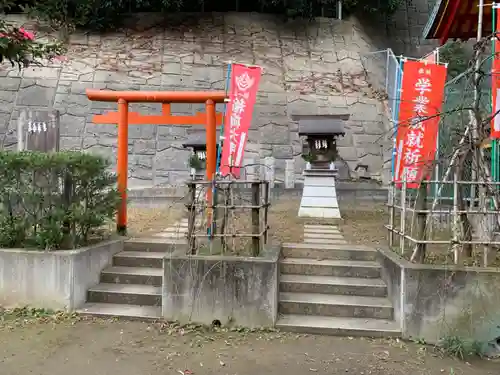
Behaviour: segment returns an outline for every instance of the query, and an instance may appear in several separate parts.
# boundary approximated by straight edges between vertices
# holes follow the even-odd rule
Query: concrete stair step
[[[335,239],[323,238],[318,238],[304,237],[304,243],[308,243],[325,244],[347,244],[346,240],[340,237]]]
[[[115,266],[104,269],[101,273],[101,283],[105,283],[112,284],[110,283],[123,284],[137,284],[158,286],[162,286],[163,268],[130,267],[125,267]]]
[[[118,253],[114,255],[113,260],[113,266],[132,267],[144,267],[163,268],[163,259],[167,253],[163,252],[136,251],[135,251],[124,251]]]
[[[155,237],[160,237],[160,238],[176,240],[181,240],[185,243],[187,243],[186,234],[187,233],[182,233],[166,232],[163,232],[155,234]]]
[[[361,260],[372,261],[376,259],[376,250],[366,247],[360,247],[355,245],[343,244],[313,244],[305,243],[295,244],[285,243],[282,247],[282,253],[283,257],[314,259],[319,260],[323,259],[338,260]]]
[[[306,242],[310,240],[311,239],[327,239],[329,240],[344,239],[344,236],[340,233],[333,233],[335,234],[329,233],[313,233],[305,232],[304,235],[304,242]]]
[[[88,302],[90,302],[136,305],[143,306],[161,306],[161,287],[150,285],[128,284],[114,284],[102,283],[89,289],[88,292]]]
[[[304,224],[304,230],[339,230],[339,227],[336,225],[315,224]]]
[[[312,228],[304,228],[304,234],[314,235],[327,234],[342,234],[340,230],[339,229],[335,229],[317,228],[318,229]]]
[[[279,317],[276,326],[279,330],[290,332],[327,335],[359,336],[374,337],[401,337],[400,328],[396,322],[391,320],[351,318],[315,316],[295,315],[284,315]]]
[[[320,276],[292,275],[281,275],[280,280],[280,291],[292,293],[315,293],[358,296],[383,297],[387,297],[387,288],[384,282],[380,279],[373,279],[346,277]]]
[[[323,276],[351,277],[372,278],[380,278],[380,273],[381,267],[377,262],[371,261],[336,260],[320,260],[300,258],[286,258],[280,260],[280,270],[282,274],[308,275]]]
[[[161,307],[155,306],[142,306],[122,304],[102,303],[95,303],[87,302],[82,308],[77,310],[76,312],[82,315],[101,317],[106,318],[119,317],[134,320],[154,320],[161,319]]]
[[[388,319],[393,320],[393,308],[390,301],[386,298],[357,296],[336,295],[315,293],[290,293],[282,292],[279,296],[279,312],[283,314],[304,315],[311,315],[360,318]]]
[[[180,233],[182,234],[187,233],[188,229],[187,226],[178,226],[174,227],[169,227],[164,229],[163,232],[174,233]]]
[[[161,306],[161,287],[150,285],[128,284],[114,284],[102,283],[89,289],[88,292],[88,302],[90,302],[136,305],[143,306]]]
[[[170,253],[175,250],[179,248],[179,246],[186,246],[186,242],[184,241],[172,239],[149,238],[139,239],[133,239],[129,240],[124,243],[124,251],[135,252],[149,252]]]

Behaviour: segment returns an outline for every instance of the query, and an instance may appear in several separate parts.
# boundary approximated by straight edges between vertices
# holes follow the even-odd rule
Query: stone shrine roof
[[[206,132],[204,131],[198,131],[189,135],[186,141],[181,145],[185,148],[197,148],[206,147]]]
[[[345,135],[344,122],[350,118],[350,114],[342,114],[338,115],[292,115],[292,119],[299,122],[299,136],[316,135]]]
[[[198,130],[188,135],[187,140],[182,145],[182,147],[187,148],[195,148],[199,149],[202,148],[206,148],[207,144],[207,138],[205,130]],[[217,138],[219,138],[219,129],[217,129]],[[217,144],[219,144],[219,140],[217,140]]]

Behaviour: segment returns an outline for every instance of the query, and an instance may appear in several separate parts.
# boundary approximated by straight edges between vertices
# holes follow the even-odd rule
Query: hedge
[[[108,172],[109,162],[99,156],[78,152],[45,153],[39,152],[18,152],[0,151],[0,248],[28,248],[46,250],[71,249],[84,246],[99,238],[100,229],[116,212],[120,197],[115,187],[116,177]]]

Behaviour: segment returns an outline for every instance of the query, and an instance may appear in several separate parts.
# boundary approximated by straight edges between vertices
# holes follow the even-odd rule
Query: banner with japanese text
[[[432,165],[436,152],[436,139],[438,135],[440,115],[442,109],[447,68],[443,65],[435,64],[422,61],[405,61],[403,67],[404,74],[402,85],[396,141],[396,170],[395,181],[402,181],[406,179],[408,188],[417,188],[421,180],[430,178]],[[399,188],[402,183],[397,183]]]
[[[435,50],[421,58],[421,61],[425,61],[429,63],[438,63],[439,59],[439,50]]]
[[[232,64],[231,77],[229,89],[229,102],[226,110],[224,126],[224,138],[220,166],[220,172],[222,176],[231,175],[237,179],[240,175],[240,171],[249,130],[251,124],[253,112],[262,71],[260,67],[237,64]]]
[[[491,123],[491,133],[490,135],[491,139],[500,139],[500,43],[498,35],[495,39],[494,46],[495,55],[492,64],[492,116],[494,116]],[[497,18],[497,33],[500,33],[500,22],[498,17],[500,16],[500,8],[496,8]]]

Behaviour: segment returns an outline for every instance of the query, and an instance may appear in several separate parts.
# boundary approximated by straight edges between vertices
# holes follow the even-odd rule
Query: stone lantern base
[[[337,173],[337,169],[319,168],[316,164],[310,169],[304,171],[304,187],[300,206],[298,216],[303,217],[331,219],[341,219],[341,216],[336,193],[335,180]]]

